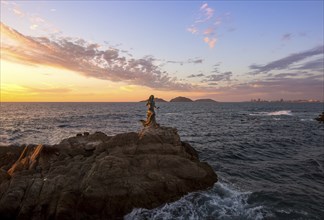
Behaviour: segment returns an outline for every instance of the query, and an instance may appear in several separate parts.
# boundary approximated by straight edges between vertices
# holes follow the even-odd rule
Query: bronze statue
[[[159,108],[155,106],[154,96],[152,94],[147,101],[146,107],[147,105],[148,107],[147,113],[147,117],[146,121],[144,120],[140,120],[142,123],[144,127],[152,127],[156,128],[159,127],[159,124],[156,123],[155,114],[154,108],[158,108],[157,109]]]

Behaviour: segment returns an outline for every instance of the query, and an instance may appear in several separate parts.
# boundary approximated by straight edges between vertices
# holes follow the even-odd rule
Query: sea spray
[[[191,219],[195,220],[202,219],[231,219],[235,218],[240,219],[263,219],[266,212],[262,206],[253,206],[248,203],[248,199],[252,192],[241,192],[232,188],[228,185],[224,183],[219,182],[214,185],[214,187],[207,191],[203,191],[191,193],[172,203],[169,203],[157,208],[151,210],[143,209],[135,209],[123,218],[126,220],[163,219]]]

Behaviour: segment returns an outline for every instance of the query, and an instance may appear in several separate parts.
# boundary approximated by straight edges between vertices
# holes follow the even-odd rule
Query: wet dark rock
[[[53,146],[0,147],[0,199],[0,219],[121,219],[134,208],[154,208],[168,202],[174,201],[192,191],[201,190],[211,187],[217,180],[217,176],[207,163],[199,161],[198,154],[189,144],[181,141],[176,129],[167,127],[145,128],[139,133],[131,132],[109,137],[101,132],[68,138]],[[18,169],[12,169],[12,166],[25,159],[28,163]]]
[[[324,123],[324,112],[323,112],[316,118],[314,119],[318,121]]]

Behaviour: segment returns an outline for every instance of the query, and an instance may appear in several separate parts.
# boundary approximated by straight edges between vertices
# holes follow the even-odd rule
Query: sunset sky
[[[211,98],[218,101],[246,101],[259,98],[269,100],[324,99],[323,1],[227,1],[120,1],[1,1],[1,101],[90,102],[113,102],[136,101],[147,99],[150,94],[169,100],[177,96],[185,96],[193,99],[204,98]]]

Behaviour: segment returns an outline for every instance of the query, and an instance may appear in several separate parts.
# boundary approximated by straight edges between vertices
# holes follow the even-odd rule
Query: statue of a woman
[[[155,105],[154,97],[155,96],[151,95],[148,100],[146,106],[148,106],[147,115],[147,117],[146,121],[142,120],[141,121],[144,127],[149,127],[147,126],[154,127],[159,127],[159,124],[156,123],[155,114],[154,108],[158,108]]]

